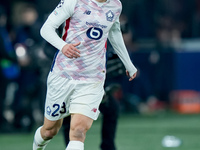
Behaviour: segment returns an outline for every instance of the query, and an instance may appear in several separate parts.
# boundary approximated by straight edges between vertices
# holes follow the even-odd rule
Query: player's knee
[[[81,125],[83,126],[80,125],[79,126],[75,126],[71,127],[71,131],[73,138],[81,140],[84,140],[86,135],[86,132],[89,130],[90,126],[85,126]]]
[[[72,133],[72,136],[77,139],[85,139],[85,135],[87,131],[86,128],[78,126],[75,127],[71,129]]]
[[[83,141],[85,140],[86,132],[90,129],[93,122],[93,120],[87,117],[82,115],[77,115],[77,114],[73,116],[72,115],[70,130],[70,140],[76,140]]]
[[[51,139],[58,133],[59,129],[54,128],[52,129],[46,130],[44,131],[44,135],[43,136],[44,140],[47,140]]]

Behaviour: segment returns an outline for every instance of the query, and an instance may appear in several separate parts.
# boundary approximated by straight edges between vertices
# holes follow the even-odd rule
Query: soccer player
[[[48,76],[47,85],[47,91],[45,107],[45,113],[44,124],[36,130],[33,145],[33,150],[43,150],[51,139],[56,135],[61,127],[62,123],[64,117],[71,115],[70,133],[70,141],[66,149],[67,150],[84,150],[84,142],[86,133],[90,128],[94,120],[98,119],[99,111],[99,105],[104,94],[103,86],[104,84],[106,71],[105,66],[105,60],[107,38],[110,41],[115,51],[122,61],[126,69],[126,73],[129,77],[129,81],[132,81],[136,76],[137,70],[131,61],[126,48],[124,44],[120,28],[119,18],[122,8],[120,0],[61,0],[59,4],[50,15],[42,27],[41,32],[42,37],[58,49],[50,72]],[[56,32],[56,29],[65,21],[65,26],[62,38],[60,38]]]

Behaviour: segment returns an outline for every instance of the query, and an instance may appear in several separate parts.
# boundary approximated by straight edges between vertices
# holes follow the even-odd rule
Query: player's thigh
[[[93,121],[93,119],[91,119],[91,118],[81,114],[71,114],[71,127],[69,127],[73,130],[74,129],[81,129],[84,131],[82,132],[87,132],[87,130],[89,130],[92,125]]]

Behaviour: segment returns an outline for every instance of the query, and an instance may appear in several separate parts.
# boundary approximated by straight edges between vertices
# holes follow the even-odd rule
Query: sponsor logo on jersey
[[[86,25],[96,27],[100,28],[98,27],[103,28],[107,28],[107,26],[96,23],[88,22],[86,22]]]
[[[102,38],[103,33],[102,29],[96,27],[92,27],[87,30],[86,34],[88,37],[89,38],[94,40],[98,40]]]
[[[84,12],[84,14],[89,15],[91,14],[91,11],[87,10]]]
[[[88,37],[89,38],[94,40],[98,40],[102,38],[103,34],[103,30],[101,30],[108,27],[106,26],[98,23],[92,22],[86,22],[86,25],[90,27],[89,28],[86,33],[86,34]]]
[[[57,7],[58,8],[62,7],[63,3],[64,5],[64,0],[61,0]]]
[[[51,110],[49,106],[46,108],[46,112],[48,116],[49,115],[51,114]]]
[[[107,21],[108,21],[112,22],[114,18],[114,13],[110,10],[106,13]]]

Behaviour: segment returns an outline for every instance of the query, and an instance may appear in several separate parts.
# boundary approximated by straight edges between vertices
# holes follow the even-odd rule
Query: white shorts
[[[94,120],[98,119],[99,113],[99,106],[102,100],[104,93],[104,81],[98,82],[92,82],[76,80],[70,80],[66,78],[63,78],[58,75],[54,73],[50,72],[47,81],[47,91],[45,107],[45,116],[48,120],[55,121],[65,117],[71,114],[82,114],[91,118]]]

